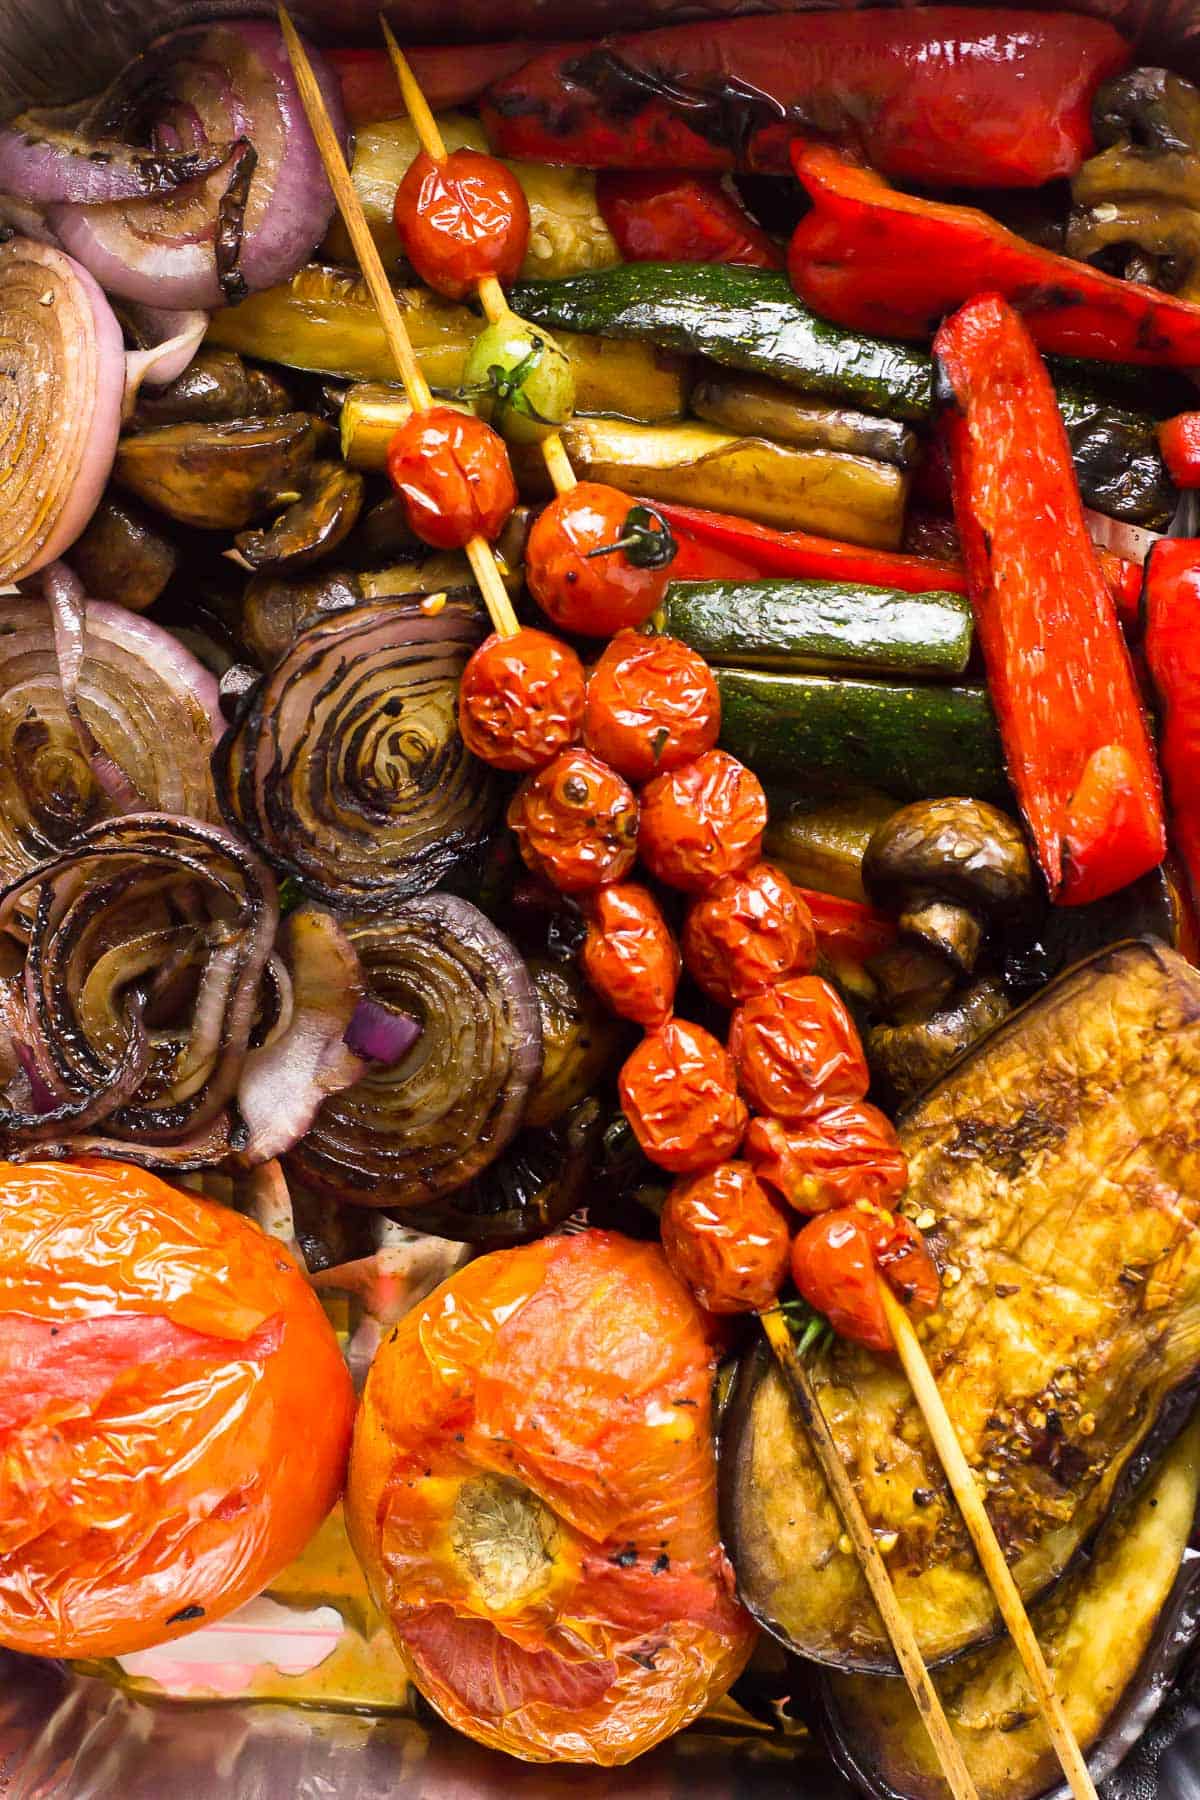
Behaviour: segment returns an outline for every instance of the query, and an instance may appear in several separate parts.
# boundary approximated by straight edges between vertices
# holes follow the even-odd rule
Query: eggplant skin
[[[1188,1548],[1200,1491],[1200,1433],[1194,1424],[1128,1502],[1105,1524],[1093,1551],[1033,1612],[1034,1629],[1051,1662],[1072,1728],[1085,1751],[1094,1780],[1104,1781],[1151,1722],[1200,1626],[1200,1554]],[[954,1662],[937,1677],[938,1691],[981,1800],[1032,1800],[1058,1787],[1059,1766],[1014,1646],[1007,1639]],[[827,1675],[823,1685],[824,1733],[836,1764],[874,1800],[942,1800],[948,1792],[923,1725],[903,1684],[885,1678],[857,1675]]]
[[[1079,964],[981,1041],[900,1123],[911,1176],[905,1211],[935,1223],[928,1238],[944,1274],[942,1303],[925,1328],[924,1347],[968,1457],[986,1489],[990,1516],[1027,1603],[1053,1586],[1184,1421],[1200,1385],[1200,974],[1172,950],[1148,939],[1114,946]],[[723,1529],[744,1601],[762,1624],[800,1654],[837,1668],[882,1673],[895,1667],[855,1561],[839,1550],[842,1526],[774,1370],[754,1359],[744,1366],[722,1438]],[[813,1380],[868,1517],[879,1534],[897,1534],[888,1567],[927,1661],[934,1664],[987,1641],[999,1628],[995,1607],[902,1373],[894,1361],[840,1341],[813,1363]]]

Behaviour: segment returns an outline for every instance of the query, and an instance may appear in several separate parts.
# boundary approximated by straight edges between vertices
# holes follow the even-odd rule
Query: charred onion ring
[[[324,1102],[310,1130],[287,1159],[289,1173],[318,1190],[346,1200],[402,1213],[406,1222],[444,1235],[470,1238],[469,1220],[437,1206],[440,1197],[463,1187],[504,1149],[518,1128],[529,1090],[540,1071],[542,1050],[538,1003],[529,972],[508,939],[470,902],[438,893],[407,902],[384,919],[346,920],[347,936],[358,954],[370,994],[378,1002],[418,1018],[422,1033],[399,1063],[369,1068],[355,1085]]]
[[[258,689],[243,718],[222,743],[216,770],[219,797],[228,821],[247,835],[274,867],[294,876],[309,894],[339,906],[374,912],[439,886],[466,852],[481,843],[494,817],[497,803],[496,778],[466,751],[456,727],[457,684],[467,658],[484,633],[481,615],[473,601],[452,597],[436,615],[425,612],[419,599],[404,598],[355,607],[308,626]]]

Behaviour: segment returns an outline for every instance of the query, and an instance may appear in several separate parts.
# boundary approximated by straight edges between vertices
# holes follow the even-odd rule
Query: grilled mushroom
[[[881,1082],[893,1104],[902,1108],[932,1083],[975,1042],[1009,1013],[1011,1006],[998,982],[984,979],[953,998],[952,1003],[926,1017],[873,1027],[868,1033],[866,1047],[873,1076]]]

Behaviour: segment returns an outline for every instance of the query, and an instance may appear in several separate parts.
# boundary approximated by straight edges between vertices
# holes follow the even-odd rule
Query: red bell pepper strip
[[[472,104],[488,86],[545,52],[547,46],[518,40],[503,43],[408,47],[405,53],[433,111]],[[354,127],[406,116],[404,102],[386,50],[378,49],[337,49],[324,52],[341,80],[343,100],[349,124]]]
[[[719,178],[681,173],[602,171],[597,182],[597,202],[599,210],[626,261],[721,262],[764,268],[782,268],[784,260],[780,249],[722,187]]]
[[[787,262],[792,285],[813,310],[837,323],[880,334],[926,341],[945,315],[978,293],[998,291],[1020,311],[1039,348],[1045,351],[1140,364],[1193,365],[1200,363],[1200,306],[1113,276],[1025,241],[983,212],[897,192],[872,171],[852,164],[820,144],[798,143],[793,146],[793,166],[814,203],[794,232]]]
[[[1141,565],[1122,557],[1104,547],[1093,545],[1105,584],[1113,600],[1120,623],[1127,632],[1136,634],[1141,628],[1141,600],[1143,581],[1143,569]]]
[[[797,886],[796,891],[808,906],[812,915],[819,949],[831,961],[863,964],[889,947],[897,937],[896,921],[864,903]]]
[[[1200,412],[1184,412],[1159,423],[1157,433],[1160,448],[1170,476],[1178,487],[1190,489],[1200,487]]]
[[[788,140],[801,130],[859,150],[873,165],[903,180],[937,185],[1032,186],[1073,173],[1092,149],[1090,105],[1098,85],[1128,64],[1128,46],[1108,24],[1070,14],[1053,15],[994,9],[983,22],[970,7],[788,13],[673,26],[547,52],[491,88],[483,109],[489,136],[499,154],[600,167],[786,171]]]
[[[855,581],[913,592],[947,591],[966,594],[967,584],[962,565],[922,557],[861,547],[799,531],[781,531],[735,516],[687,506],[655,501],[652,505],[669,523],[687,561],[688,573],[678,572],[672,579],[735,579],[776,575],[787,577]]]
[[[1167,793],[1171,835],[1185,873],[1193,901],[1200,907],[1200,539],[1164,539],[1153,548],[1147,565],[1144,597],[1145,619],[1145,656],[1160,707],[1160,752]]]
[[[984,294],[943,323],[934,341],[935,379],[949,441],[955,509],[978,635],[1010,773],[1052,900],[1079,905],[1112,893],[1162,861],[1165,845],[1159,777],[1131,663],[1085,524],[1067,438],[1047,371],[1022,320],[1000,296]]]

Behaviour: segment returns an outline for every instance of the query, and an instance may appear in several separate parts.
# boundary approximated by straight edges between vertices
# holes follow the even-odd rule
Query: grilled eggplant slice
[[[1188,1549],[1200,1486],[1200,1434],[1193,1424],[1130,1502],[1105,1525],[1091,1558],[1083,1561],[1034,1612],[1035,1631],[1052,1665],[1067,1714],[1097,1781],[1107,1777],[1158,1708],[1200,1623],[1200,1553]],[[981,1800],[1031,1800],[1057,1785],[1058,1764],[1017,1653],[1008,1639],[958,1660],[937,1677],[939,1693]],[[829,1676],[825,1685],[826,1734],[838,1765],[876,1800],[941,1800],[948,1794],[927,1733],[903,1683],[873,1676]]]
[[[924,1347],[967,1455],[986,1487],[989,1513],[1026,1601],[1050,1588],[1183,1422],[1200,1379],[1200,973],[1163,945],[1148,940],[1114,946],[1076,967],[982,1041],[901,1122],[911,1178],[906,1210],[936,1220],[930,1240],[946,1277],[942,1305],[925,1330]],[[724,1529],[744,1600],[761,1622],[802,1655],[844,1669],[883,1673],[894,1665],[855,1560],[839,1551],[840,1521],[774,1372],[753,1359],[744,1364],[723,1442]],[[904,1377],[894,1361],[840,1341],[813,1364],[813,1379],[869,1519],[880,1534],[896,1534],[888,1566],[927,1660],[934,1663],[987,1640],[998,1629],[995,1608]]]

